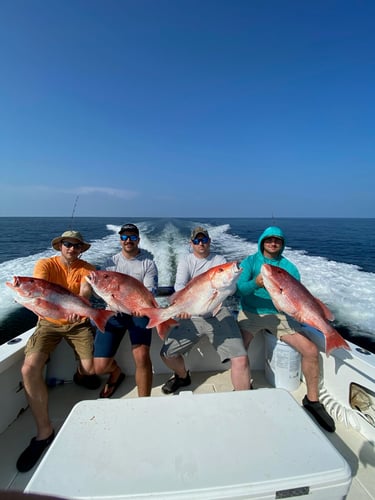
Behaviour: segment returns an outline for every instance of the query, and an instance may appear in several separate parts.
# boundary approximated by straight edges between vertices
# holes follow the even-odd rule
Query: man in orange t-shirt
[[[65,320],[58,320],[50,318],[38,318],[36,329],[28,341],[25,350],[25,359],[21,370],[26,395],[37,426],[37,436],[32,439],[29,445],[20,456],[17,462],[17,469],[21,472],[26,472],[34,466],[44,451],[53,441],[55,434],[48,412],[48,390],[43,375],[43,369],[50,355],[63,338],[72,347],[79,364],[74,377],[75,382],[90,389],[97,389],[100,385],[101,381],[94,371],[93,356],[93,330],[89,319],[73,313]],[[73,293],[86,298],[90,297],[92,290],[85,278],[95,267],[87,262],[80,259],[80,255],[91,247],[90,243],[85,242],[79,231],[67,231],[52,240],[52,247],[61,254],[48,258],[40,259],[35,266],[33,276],[63,286]]]

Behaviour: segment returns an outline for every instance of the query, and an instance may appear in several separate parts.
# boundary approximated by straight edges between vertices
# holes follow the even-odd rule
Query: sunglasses
[[[82,244],[80,243],[72,243],[68,241],[62,241],[62,245],[68,249],[73,247],[75,249],[80,249],[82,248]]]
[[[196,238],[192,239],[192,243],[195,245],[198,245],[199,243],[206,244],[209,242],[209,238],[207,237],[203,237],[201,238]]]
[[[280,245],[283,243],[283,240],[279,238],[275,237],[269,237],[264,239],[264,243],[270,244],[271,243],[277,244]]]
[[[120,235],[120,239],[123,241],[127,241],[128,239],[133,242],[139,241],[138,240],[138,236],[136,235]]]

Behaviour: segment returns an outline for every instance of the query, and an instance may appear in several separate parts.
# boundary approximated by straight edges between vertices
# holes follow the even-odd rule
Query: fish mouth
[[[13,282],[5,282],[5,285],[14,290],[16,288],[20,288],[21,285],[20,282],[19,278],[16,276],[13,277]]]
[[[234,271],[237,275],[237,273],[241,273],[243,269],[239,266],[239,262],[237,260],[234,264]]]
[[[96,279],[95,281],[95,276],[94,272],[90,272],[85,278],[89,283],[95,283]]]

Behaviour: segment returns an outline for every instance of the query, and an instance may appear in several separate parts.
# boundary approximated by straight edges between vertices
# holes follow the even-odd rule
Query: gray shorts
[[[166,357],[173,357],[178,355],[182,355],[190,351],[194,345],[198,343],[203,336],[206,335],[218,354],[223,363],[233,358],[247,355],[242,338],[241,333],[235,320],[228,308],[222,307],[216,316],[207,318],[199,317],[193,317],[189,319],[180,321],[180,325],[171,330],[162,347],[160,354]]]
[[[247,331],[255,336],[260,330],[267,330],[279,339],[285,335],[297,333],[301,328],[301,324],[290,317],[282,313],[268,314],[263,315],[251,313],[246,311],[240,310],[238,316],[237,321],[241,331]]]

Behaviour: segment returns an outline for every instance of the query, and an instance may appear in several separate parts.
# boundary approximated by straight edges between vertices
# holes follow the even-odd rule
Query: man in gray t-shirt
[[[168,335],[163,344],[160,354],[163,361],[170,369],[174,371],[174,375],[162,386],[162,391],[167,395],[175,392],[182,387],[188,386],[191,382],[190,373],[186,370],[183,355],[191,350],[193,346],[199,342],[203,335],[207,335],[209,340],[216,350],[222,362],[231,361],[231,373],[232,383],[235,390],[243,390],[250,389],[250,380],[248,356],[243,344],[242,336],[235,320],[227,307],[222,307],[215,317],[190,316],[187,312],[179,315],[180,325],[174,328]],[[178,291],[185,287],[190,280],[215,266],[225,263],[226,259],[222,256],[210,253],[210,238],[207,230],[201,227],[197,227],[192,231],[190,243],[192,252],[179,261],[177,268],[175,283],[175,290]]]
[[[151,335],[153,330],[146,328],[149,318],[134,316],[123,313],[119,313],[107,322],[104,334],[98,331],[95,336],[94,357],[95,373],[100,374],[108,373],[109,377],[103,389],[100,393],[100,398],[108,398],[112,396],[122,382],[125,377],[115,359],[116,352],[124,335],[128,330],[132,349],[132,353],[135,365],[135,377],[139,396],[150,396],[151,392],[153,375],[150,355]],[[120,230],[121,251],[109,259],[105,264],[104,269],[108,271],[114,271],[126,274],[140,281],[150,291],[155,295],[158,285],[158,272],[152,254],[143,249],[139,248],[140,237],[138,227],[129,223],[123,225]]]

